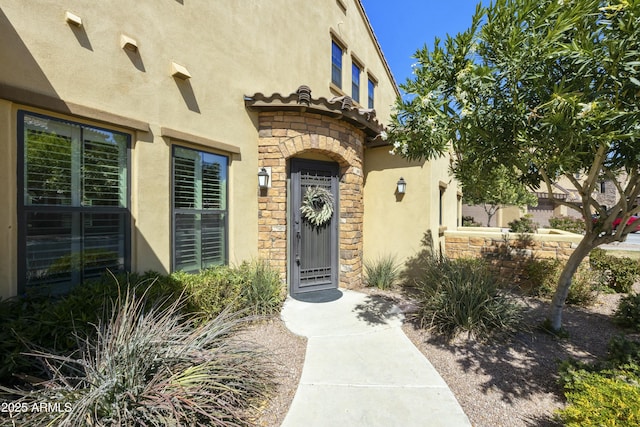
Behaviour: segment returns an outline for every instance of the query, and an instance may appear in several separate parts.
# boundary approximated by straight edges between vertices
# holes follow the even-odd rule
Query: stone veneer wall
[[[574,251],[582,236],[569,233],[565,234],[536,234],[530,235],[533,240],[525,246],[515,233],[506,237],[499,233],[476,233],[448,231],[445,234],[445,255],[450,258],[482,258],[488,261],[495,272],[499,274],[501,278],[511,278],[518,280],[521,276],[525,264],[531,259],[553,259],[566,260]]]
[[[288,159],[304,153],[317,153],[322,154],[336,161],[340,166],[339,203],[339,281],[341,287],[354,288],[362,286],[363,218],[363,175],[362,168],[364,140],[364,132],[346,123],[324,115],[284,111],[286,112],[259,112],[259,167],[271,167],[271,187],[264,193],[259,194],[258,203],[258,222],[259,226],[258,247],[259,256],[270,261],[271,265],[279,270],[283,278],[287,277],[287,193]]]

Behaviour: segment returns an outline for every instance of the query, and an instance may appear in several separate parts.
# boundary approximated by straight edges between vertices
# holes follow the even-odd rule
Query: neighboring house
[[[311,2],[304,0],[236,1],[128,1],[0,0],[0,203],[0,296],[7,297],[32,289],[62,292],[105,269],[160,272],[189,271],[261,257],[279,270],[291,293],[362,284],[363,259],[392,253],[401,261],[414,254],[427,230],[441,243],[444,229],[457,227],[460,217],[458,189],[447,173],[448,157],[434,162],[408,162],[389,153],[389,146],[378,136],[390,118],[391,107],[399,92],[359,0]],[[302,216],[300,208],[308,187],[322,187],[334,197],[329,221],[317,227]],[[401,176],[407,184],[406,194],[397,194],[396,186]],[[267,188],[258,188],[258,174],[269,176]]]
[[[492,220],[492,226],[501,227],[508,227],[508,222],[525,214],[530,214],[533,221],[538,223],[542,227],[549,227],[549,218],[563,216],[580,217],[580,213],[566,206],[556,203],[549,197],[546,186],[542,185],[533,192],[538,198],[538,206],[528,206],[521,210],[512,206],[501,208]],[[613,181],[609,180],[601,180],[597,184],[592,195],[596,201],[607,208],[616,204],[619,200],[620,196]],[[581,199],[576,189],[569,179],[563,176],[560,180],[552,184],[553,199],[580,203]],[[482,206],[471,206],[464,204],[462,216],[472,216],[476,221],[486,225],[486,214]],[[621,173],[618,177],[618,182],[622,183],[623,189],[626,184],[627,177],[626,173]],[[575,178],[582,183],[584,176],[576,174]]]

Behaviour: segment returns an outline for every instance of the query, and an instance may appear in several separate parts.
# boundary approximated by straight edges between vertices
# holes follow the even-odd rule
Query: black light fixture
[[[397,193],[400,194],[405,194],[406,188],[406,181],[401,176],[397,183]]]
[[[267,189],[269,186],[269,174],[266,169],[266,168],[262,167],[258,173],[258,178],[259,188],[262,189]]]

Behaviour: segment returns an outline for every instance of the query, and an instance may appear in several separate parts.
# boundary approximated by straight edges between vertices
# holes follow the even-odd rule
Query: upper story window
[[[129,135],[109,130],[21,111],[18,116],[19,136],[19,190],[21,195],[19,209],[19,250],[24,254],[19,265],[20,291],[29,289],[48,294],[58,294],[66,292],[86,279],[98,276],[106,270],[121,271],[129,268],[129,142]]]
[[[342,64],[343,50],[341,46],[334,41],[332,41],[332,69],[331,80],[337,87],[342,88]]]
[[[352,94],[351,96],[354,101],[360,103],[360,83],[361,67],[354,61],[352,64]]]
[[[173,269],[194,272],[216,265],[227,264],[227,184],[228,158],[224,156],[195,150],[174,145],[173,155]]]
[[[375,93],[375,82],[370,76],[368,79],[368,104],[367,104],[369,109],[373,109],[374,107]]]

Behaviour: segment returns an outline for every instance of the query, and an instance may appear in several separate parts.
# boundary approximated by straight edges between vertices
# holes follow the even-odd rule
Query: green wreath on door
[[[329,190],[322,187],[316,186],[314,187],[308,187],[303,197],[301,209],[300,207],[303,218],[316,227],[320,227],[329,222],[333,214],[334,208],[334,200],[333,196]]]

